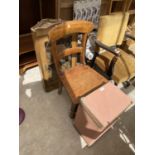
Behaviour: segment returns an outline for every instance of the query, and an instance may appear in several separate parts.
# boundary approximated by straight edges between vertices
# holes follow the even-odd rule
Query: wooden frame
[[[37,59],[38,64],[40,69],[41,74],[44,88],[47,92],[57,88],[58,86],[58,79],[53,79],[52,70],[53,72],[54,68],[50,68],[51,64],[54,67],[52,64],[54,63],[47,57],[47,52],[45,46],[45,44],[49,42],[48,33],[48,32],[51,28],[57,24],[59,24],[63,21],[62,20],[50,19],[43,19],[34,26],[31,28],[33,39],[34,46]]]
[[[133,0],[110,0],[109,5],[109,12],[108,10],[109,13],[107,14],[111,14],[112,12],[113,3],[115,2],[119,3],[119,2],[123,3],[122,10],[120,10],[124,12],[125,11],[131,11],[132,14],[133,10],[129,10],[132,3],[132,1],[135,1]],[[114,8],[117,9],[117,7]]]
[[[34,46],[33,44],[32,37],[31,33],[27,33],[27,34],[20,35],[19,38],[19,74],[22,75],[24,74],[27,69],[34,67],[38,65],[34,50]]]

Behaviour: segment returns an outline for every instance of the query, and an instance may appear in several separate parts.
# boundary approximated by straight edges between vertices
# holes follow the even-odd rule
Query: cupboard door
[[[19,34],[31,33],[30,32],[30,28],[37,23],[38,20],[39,22],[40,18],[40,11],[39,0],[19,0]]]

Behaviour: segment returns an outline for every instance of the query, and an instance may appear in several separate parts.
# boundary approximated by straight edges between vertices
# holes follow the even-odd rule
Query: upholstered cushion
[[[79,98],[84,95],[95,89],[100,86],[106,83],[108,80],[102,76],[94,70],[88,66],[84,65],[78,65],[76,66],[71,68],[71,69],[64,71],[64,74],[62,74],[61,79],[71,97],[73,103],[77,103],[79,102]]]
[[[129,54],[128,54],[122,50],[120,48],[119,50],[121,51],[121,55],[118,59],[114,67],[112,78],[116,83],[124,82],[125,81],[134,77],[135,73],[135,60],[133,56]],[[98,67],[104,71],[107,71],[109,67],[111,61],[114,56],[113,54],[107,51],[106,51],[102,53],[100,53],[100,56],[96,58],[95,63]]]
[[[125,13],[117,13],[109,15],[101,16],[99,20],[99,23],[97,35],[97,39],[105,44],[109,46],[117,45],[121,45],[124,38],[125,33],[129,17],[129,13],[127,12]]]

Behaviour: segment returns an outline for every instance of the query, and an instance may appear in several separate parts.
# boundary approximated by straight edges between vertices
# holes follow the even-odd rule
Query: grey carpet
[[[64,89],[61,95],[58,95],[56,90],[48,93],[44,92],[42,85],[38,67],[36,67],[27,71],[25,75],[20,77],[20,107],[24,109],[26,114],[25,120],[20,126],[20,136],[19,134],[20,142],[20,155],[132,155],[134,154],[135,134],[134,136],[135,124],[135,110],[134,106],[124,113],[117,122],[112,129],[111,129],[96,142],[93,146],[89,147],[84,147],[85,143],[83,142],[75,129],[72,124],[72,120],[68,116],[70,109],[71,102],[69,97]],[[134,87],[131,86],[127,89],[123,91],[130,96],[134,101]]]

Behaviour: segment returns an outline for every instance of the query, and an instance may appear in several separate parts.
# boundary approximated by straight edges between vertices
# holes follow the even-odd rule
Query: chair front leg
[[[62,88],[63,86],[61,81],[59,80],[58,92],[59,96],[62,92]]]

